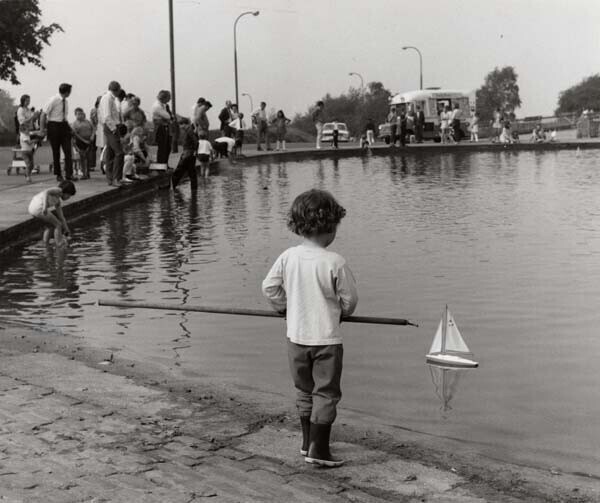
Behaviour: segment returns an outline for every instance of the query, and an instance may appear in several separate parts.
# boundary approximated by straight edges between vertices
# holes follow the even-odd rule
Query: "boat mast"
[[[448,307],[446,304],[446,308],[444,313],[442,331],[441,352],[441,353],[445,353],[446,345],[447,326],[448,320]]]

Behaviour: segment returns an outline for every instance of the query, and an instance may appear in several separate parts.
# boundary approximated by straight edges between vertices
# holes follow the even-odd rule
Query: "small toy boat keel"
[[[454,368],[477,368],[479,363],[471,359],[473,355],[464,341],[456,324],[446,305],[446,309],[437,330],[431,347],[426,357],[426,362],[430,364]]]

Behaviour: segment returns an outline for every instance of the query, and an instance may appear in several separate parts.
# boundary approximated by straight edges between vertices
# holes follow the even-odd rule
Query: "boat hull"
[[[439,365],[447,367],[458,368],[475,368],[479,366],[478,362],[469,359],[454,355],[444,354],[427,354],[426,357],[426,362],[430,364]]]

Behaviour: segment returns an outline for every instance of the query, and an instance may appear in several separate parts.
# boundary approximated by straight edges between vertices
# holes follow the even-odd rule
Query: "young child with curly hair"
[[[290,230],[305,239],[300,245],[289,248],[278,257],[262,284],[262,291],[277,311],[286,313],[287,320],[288,356],[291,373],[297,392],[296,404],[300,416],[303,438],[301,452],[306,462],[328,467],[340,466],[344,462],[331,456],[329,441],[332,424],[336,417],[336,406],[341,397],[340,385],[342,368],[343,350],[340,328],[341,317],[350,315],[355,309],[358,300],[354,278],[343,256],[326,249],[335,239],[338,225],[346,213],[329,192],[313,189],[301,194],[295,199],[289,212],[287,225]]]

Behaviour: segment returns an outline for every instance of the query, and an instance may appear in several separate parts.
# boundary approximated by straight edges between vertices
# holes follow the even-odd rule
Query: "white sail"
[[[471,354],[470,350],[463,339],[457,326],[449,310],[447,310],[447,322],[445,343],[444,352],[463,353]]]
[[[433,341],[428,354],[439,353],[442,351],[443,328],[443,317],[441,319]]]

